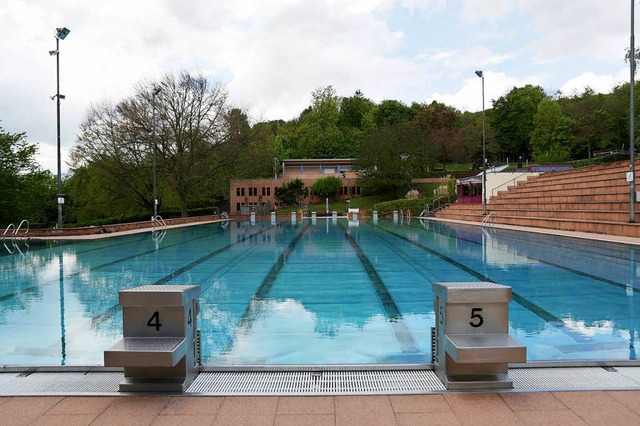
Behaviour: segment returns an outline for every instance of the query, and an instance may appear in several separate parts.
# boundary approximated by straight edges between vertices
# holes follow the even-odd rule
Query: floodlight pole
[[[57,28],[55,33],[56,45],[55,55],[56,57],[56,105],[57,117],[56,121],[57,125],[57,204],[58,208],[57,229],[62,229],[63,225],[62,214],[62,206],[64,202],[62,191],[61,172],[61,148],[60,125],[60,101],[61,97],[60,93],[59,62],[60,52],[59,48],[60,32],[61,28]]]
[[[153,154],[153,195],[154,209],[153,217],[155,218],[157,215],[158,200],[157,199],[157,183],[156,160],[156,153],[157,149],[156,136],[156,102],[155,97],[160,93],[161,89],[158,87],[154,87],[152,94],[152,106],[153,110],[152,117],[152,132]]]
[[[482,204],[483,216],[487,215],[486,202],[486,147],[485,124],[485,106],[484,83],[484,76],[483,71],[479,70],[475,72],[477,76],[481,78],[482,82],[482,154],[483,168],[482,191]]]
[[[635,84],[634,79],[635,75],[635,63],[636,59],[634,41],[634,0],[631,0],[631,31],[629,56],[630,68],[630,146],[629,150],[630,154],[630,177],[629,181],[630,201],[630,222],[635,222],[635,128],[634,120],[635,112]]]

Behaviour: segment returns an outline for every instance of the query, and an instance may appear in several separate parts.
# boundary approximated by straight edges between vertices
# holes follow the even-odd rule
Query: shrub
[[[317,179],[312,185],[311,188],[314,194],[323,197],[330,197],[335,195],[339,190],[342,185],[342,181],[340,178],[333,176],[328,176],[326,177]]]
[[[378,203],[374,205],[374,210],[376,210],[382,215],[391,215],[394,210],[401,211],[411,210],[412,215],[416,216],[420,214],[423,210],[425,206],[425,199],[400,199],[386,202]]]

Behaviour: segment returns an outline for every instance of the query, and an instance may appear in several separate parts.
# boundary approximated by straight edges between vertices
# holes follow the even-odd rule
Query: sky
[[[186,71],[201,73],[226,86],[232,105],[245,109],[253,122],[275,119],[291,120],[311,103],[311,92],[320,87],[333,86],[338,96],[352,96],[357,89],[376,103],[391,98],[408,104],[439,101],[465,111],[482,110],[482,83],[473,71],[482,70],[485,76],[485,108],[514,87],[539,84],[549,95],[559,90],[567,96],[589,87],[603,94],[629,79],[629,67],[623,59],[630,40],[631,2],[619,0],[132,0],[3,0],[0,10],[0,26],[4,29],[0,44],[0,127],[11,133],[26,132],[28,142],[38,144],[37,160],[42,167],[56,173],[56,101],[49,98],[56,93],[56,59],[47,52],[55,49],[55,28],[66,27],[72,31],[60,44],[60,93],[67,97],[61,101],[61,137],[63,172],[70,170],[68,155],[90,106],[108,100],[115,103],[133,94],[135,83],[160,78],[164,73]]]

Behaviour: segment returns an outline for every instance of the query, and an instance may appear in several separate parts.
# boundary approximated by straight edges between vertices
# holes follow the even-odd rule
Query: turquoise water
[[[492,281],[513,287],[513,300],[510,304],[510,333],[527,346],[529,360],[637,360],[634,344],[638,337],[640,314],[639,298],[640,248],[626,245],[603,243],[502,230],[416,221],[395,224],[389,221],[355,223],[320,219],[301,223],[232,222],[226,228],[213,224],[169,230],[162,239],[147,233],[84,242],[32,242],[11,254],[0,247],[0,365],[102,365],[103,351],[121,337],[122,313],[117,303],[119,290],[146,284],[197,284],[202,286],[198,326],[202,331],[202,355],[204,365],[399,363],[430,363],[430,329],[434,324],[432,282]]]

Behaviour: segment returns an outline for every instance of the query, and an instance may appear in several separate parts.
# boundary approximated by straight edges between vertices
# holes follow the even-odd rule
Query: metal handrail
[[[224,210],[220,215],[221,218],[225,219],[229,219],[229,217],[227,213],[228,212],[224,212]]]
[[[15,230],[13,235],[15,240],[17,236],[24,223],[26,223],[25,233],[24,234],[24,238],[26,239],[29,229],[30,224],[28,220],[25,219],[21,221],[19,225]]]
[[[152,222],[154,230],[165,230],[167,229],[167,225],[163,218],[159,215],[155,215],[157,216],[152,216]]]
[[[12,240],[16,229],[14,224],[12,223],[10,223],[5,230],[2,237],[3,241],[5,240],[7,232],[12,228],[15,230],[11,233]]]
[[[496,187],[492,188],[491,196],[493,197],[495,195],[495,191],[503,186],[516,181],[517,179],[521,177],[529,174],[529,172],[525,172],[527,173],[523,173]]]
[[[492,225],[495,224],[497,218],[497,214],[495,212],[491,212],[483,218],[482,222],[482,226]]]

